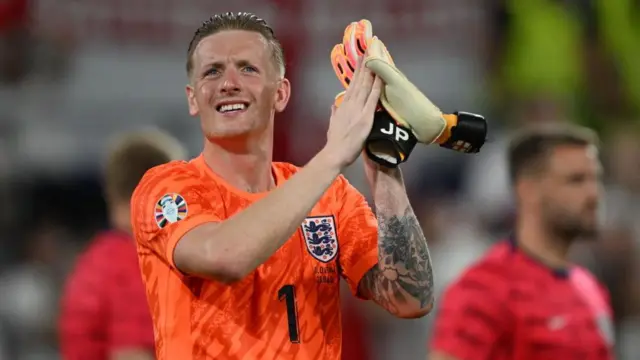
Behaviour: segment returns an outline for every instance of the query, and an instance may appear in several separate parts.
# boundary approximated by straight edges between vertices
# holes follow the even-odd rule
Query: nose
[[[240,83],[240,79],[236,70],[234,69],[229,69],[224,72],[220,88],[220,92],[226,95],[233,94],[237,93],[241,91]]]
[[[593,201],[597,202],[601,196],[602,186],[598,180],[596,180],[588,183],[587,190],[588,198],[592,201]]]

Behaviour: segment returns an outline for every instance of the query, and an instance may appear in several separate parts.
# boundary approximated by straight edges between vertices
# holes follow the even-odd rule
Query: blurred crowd
[[[581,243],[573,249],[575,261],[587,266],[609,289],[614,307],[619,359],[640,359],[640,319],[640,130],[640,22],[640,2],[629,0],[323,0],[237,0],[233,2],[158,0],[0,0],[0,360],[58,359],[56,326],[60,288],[77,254],[97,230],[108,227],[101,184],[105,148],[112,135],[146,127],[159,127],[178,137],[195,157],[203,144],[197,120],[188,117],[184,95],[186,49],[194,29],[211,14],[223,11],[252,11],[271,23],[284,47],[293,94],[289,108],[276,122],[276,159],[302,165],[323,145],[330,106],[341,87],[330,66],[329,53],[349,22],[365,18],[372,21],[375,33],[385,42],[399,67],[444,111],[464,110],[486,115],[490,128],[490,139],[479,155],[464,155],[434,147],[418,148],[403,168],[413,205],[427,234],[440,292],[489,246],[509,234],[513,213],[503,154],[509,133],[524,124],[570,121],[582,123],[596,129],[602,138],[601,155],[606,168],[601,237],[597,241]],[[425,359],[433,314],[418,320],[397,320],[368,303],[354,299],[345,291],[345,305],[350,311],[345,337],[345,359]],[[364,194],[368,193],[360,164],[355,163],[346,175]]]

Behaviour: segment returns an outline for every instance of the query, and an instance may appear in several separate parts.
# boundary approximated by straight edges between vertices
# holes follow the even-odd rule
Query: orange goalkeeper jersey
[[[156,355],[159,360],[250,359],[317,359],[338,360],[341,356],[341,332],[339,286],[340,275],[345,278],[354,294],[363,275],[377,263],[377,222],[364,197],[341,176],[335,181],[292,236],[276,253],[243,280],[230,285],[180,274],[173,261],[173,251],[181,237],[196,226],[209,222],[223,221],[268,194],[251,194],[235,189],[210,170],[201,156],[189,162],[174,162],[157,167],[146,173],[132,196],[132,222],[137,243],[139,261],[154,324]],[[299,169],[290,164],[274,163],[272,169],[279,187]]]

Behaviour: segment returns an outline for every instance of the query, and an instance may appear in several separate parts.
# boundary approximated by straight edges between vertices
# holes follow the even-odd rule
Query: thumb
[[[404,76],[393,64],[383,43],[376,37],[374,37],[371,42],[367,50],[367,55],[364,61],[364,65],[370,70],[381,78],[386,85],[394,85],[399,80],[403,78]]]

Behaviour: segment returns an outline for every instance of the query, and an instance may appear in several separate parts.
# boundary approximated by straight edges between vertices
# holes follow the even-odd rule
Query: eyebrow
[[[215,62],[209,63],[207,64],[202,67],[201,74],[203,77],[212,69],[217,69],[224,68],[224,64],[222,62],[218,61],[213,61]]]
[[[224,62],[220,61],[214,61],[210,63],[203,66],[203,72],[205,72],[211,69],[216,69],[225,68],[226,66]],[[233,62],[238,67],[251,66],[255,67],[259,69],[262,68],[248,60],[244,59],[239,59]]]

